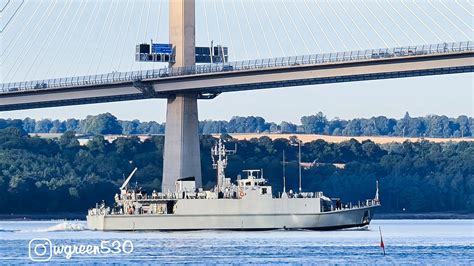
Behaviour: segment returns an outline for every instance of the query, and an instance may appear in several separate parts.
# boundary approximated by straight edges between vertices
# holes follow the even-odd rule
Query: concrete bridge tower
[[[170,95],[167,100],[167,108],[164,155],[162,192],[175,191],[175,183],[178,178],[194,176],[196,179],[196,187],[202,187],[200,154],[199,143],[198,118],[197,93],[185,93],[181,94]],[[169,66],[177,67],[188,66],[195,65],[195,0],[170,0],[169,13],[169,38],[170,42],[175,48],[175,63]]]

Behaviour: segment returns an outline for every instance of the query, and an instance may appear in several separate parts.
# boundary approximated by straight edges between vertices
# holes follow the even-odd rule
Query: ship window
[[[262,194],[267,194],[267,188],[262,188]]]
[[[251,182],[249,181],[248,183],[247,181],[245,185],[247,186],[251,186]]]

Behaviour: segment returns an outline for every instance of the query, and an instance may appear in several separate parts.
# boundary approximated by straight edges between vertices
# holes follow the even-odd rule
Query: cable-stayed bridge
[[[262,58],[262,49],[269,52],[269,58],[215,63],[196,65],[195,49],[196,43],[196,4],[202,4],[208,42],[212,40],[208,23],[208,12],[213,9],[206,6],[206,1],[180,0],[169,0],[169,42],[173,49],[173,60],[168,67],[151,68],[142,70],[142,65],[150,63],[132,62],[132,66],[136,63],[141,67],[128,71],[112,71],[94,75],[92,63],[87,67],[87,75],[66,74],[62,77],[5,82],[3,76],[0,93],[0,107],[1,111],[154,98],[166,98],[168,102],[165,144],[163,190],[174,189],[175,180],[182,177],[196,176],[197,185],[201,187],[198,135],[198,120],[197,99],[211,99],[224,92],[366,80],[399,78],[474,72],[474,45],[469,39],[472,35],[472,28],[461,17],[472,17],[472,6],[470,2],[449,6],[442,1],[435,4],[428,2],[430,8],[446,21],[449,27],[430,17],[426,12],[427,8],[415,1],[408,4],[401,0],[397,7],[389,1],[372,3],[377,9],[370,7],[364,2],[352,6],[359,16],[353,16],[342,2],[282,1],[279,7],[272,2],[251,3],[253,9],[263,11],[253,20],[245,13],[238,14],[235,1],[228,5],[215,1],[213,17],[225,16],[225,23],[217,23],[220,45],[224,43],[222,33],[227,29],[231,54],[236,46],[226,12],[234,9],[237,27],[242,43],[246,43],[244,36],[249,37],[254,45],[257,58]],[[12,60],[8,55],[19,40],[13,37],[7,44],[1,55],[5,62],[13,62],[11,66],[3,64],[2,71],[9,77],[14,77],[28,59],[28,48],[33,48],[34,44],[27,40],[25,46],[27,52]],[[341,34],[342,30],[347,32],[350,42],[362,48],[361,41],[356,38],[356,31],[373,49],[324,53],[310,53],[316,47],[321,51],[317,33],[321,33],[328,46],[335,50],[335,42],[347,48]],[[107,25],[113,26],[117,5],[111,4],[102,18],[103,1],[95,4],[84,28],[91,27],[103,18],[103,26],[96,34],[108,36]],[[61,20],[67,16],[71,3],[65,5],[57,15],[53,11],[57,1],[52,1],[52,7],[48,5],[39,22],[32,25],[35,30],[45,16],[45,23],[52,16],[51,36],[57,34]],[[394,29],[390,29],[378,18],[384,14],[386,21],[412,42],[415,34],[425,45],[388,47],[387,36],[398,44]],[[8,30],[15,21],[28,1],[7,1],[2,10],[10,10],[10,16],[2,26],[2,33]],[[26,68],[27,75],[36,68],[35,63],[43,58],[54,62],[59,55],[53,53],[52,58],[41,55],[42,50],[48,50],[52,43],[47,39],[40,46],[39,52],[30,56],[35,59]],[[153,1],[143,1],[139,29],[142,25],[142,18],[146,13],[145,38],[149,36],[149,18]],[[292,50],[293,56],[298,54],[298,45],[302,45],[308,53],[303,56],[272,57],[274,46],[284,54],[286,50]],[[430,45],[416,27],[423,28],[440,42]],[[87,2],[81,1],[74,16],[80,18],[87,8]],[[75,28],[72,22],[60,42],[71,39]],[[98,56],[97,74],[105,53],[93,49],[94,59]],[[382,41],[385,48],[376,48],[371,43],[371,34]],[[122,25],[129,27],[133,12],[133,6],[126,24],[126,16],[122,17]],[[121,50],[115,44],[114,51],[124,54],[126,41],[124,41]],[[324,29],[329,29],[338,41],[333,42]],[[85,35],[83,46],[90,44],[91,35]],[[79,65],[87,50],[83,49],[78,56]],[[342,22],[340,28],[335,28],[333,18]],[[468,41],[455,42],[459,35]],[[161,18],[162,1],[154,1],[159,3],[159,13]],[[290,14],[289,5],[293,5],[295,14]],[[244,21],[248,24],[247,30],[243,30]],[[31,35],[38,36],[40,32],[32,31]],[[74,66],[70,64],[64,64],[68,69]],[[247,59],[250,52],[244,49]],[[447,43],[441,36],[451,41]],[[222,10],[217,11],[219,3]],[[19,34],[25,29],[20,27]],[[387,9],[395,11],[390,14]],[[346,22],[342,16],[349,18]],[[40,8],[31,11],[36,13]],[[279,29],[282,36],[277,35]]]

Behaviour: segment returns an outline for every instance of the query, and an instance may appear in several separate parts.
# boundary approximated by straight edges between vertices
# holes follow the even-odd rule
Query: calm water
[[[255,263],[314,264],[318,263],[335,264],[381,264],[385,263],[426,264],[474,264],[474,220],[376,220],[366,229],[334,231],[327,232],[301,231],[232,232],[224,231],[166,232],[93,232],[85,229],[85,221],[0,221],[0,264],[22,264],[32,262],[29,256],[29,241],[34,238],[47,238],[50,242],[32,242],[32,250],[36,244],[38,249],[31,251],[36,260],[49,256],[49,244],[57,247],[87,245],[96,245],[98,250],[102,241],[111,241],[102,243],[105,248],[111,247],[113,241],[118,240],[113,246],[122,254],[104,254],[74,255],[68,260],[64,254],[53,255],[50,262],[55,263],[67,262],[84,264],[95,263],[125,263],[129,264],[158,263],[207,263],[232,263],[236,264]],[[380,248],[379,225],[382,229],[387,255],[384,257]],[[122,246],[130,254],[123,253]],[[134,247],[131,252],[130,241]]]

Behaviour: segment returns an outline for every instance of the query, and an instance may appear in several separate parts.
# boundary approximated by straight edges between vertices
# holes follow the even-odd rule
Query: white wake
[[[78,222],[65,221],[60,223],[46,228],[42,228],[34,230],[32,231],[39,232],[47,232],[66,231],[80,231],[87,230],[86,225],[79,222]]]

